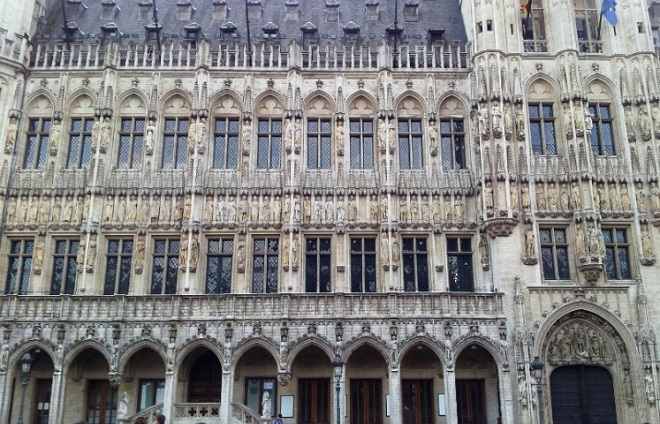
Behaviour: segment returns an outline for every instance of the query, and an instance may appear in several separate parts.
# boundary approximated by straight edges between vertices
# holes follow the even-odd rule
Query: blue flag
[[[603,0],[601,8],[601,13],[606,20],[614,27],[618,22],[618,18],[616,14],[616,0]]]

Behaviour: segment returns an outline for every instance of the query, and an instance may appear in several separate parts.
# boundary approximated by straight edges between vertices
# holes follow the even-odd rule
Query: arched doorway
[[[473,342],[463,350],[457,358],[455,367],[456,379],[456,397],[458,417],[458,424],[481,424],[494,423],[501,419],[498,372],[498,368],[494,358],[485,348]]]
[[[550,379],[553,424],[617,424],[614,390],[612,377],[609,371],[599,366],[575,365],[556,368],[552,373]]]
[[[108,375],[110,368],[106,357],[93,347],[87,347],[75,355],[69,366],[66,376],[64,404],[71,406],[64,409],[63,422],[76,422],[82,419],[91,424],[114,424],[117,420],[118,386],[111,383]]]
[[[292,375],[297,376],[291,389],[297,391],[296,404],[297,412],[296,423],[301,424],[330,424],[333,410],[331,406],[335,405],[332,366],[331,361],[326,352],[316,345],[312,345],[304,348],[296,355],[292,365]]]
[[[379,424],[384,422],[385,418],[384,400],[385,394],[389,392],[389,380],[383,381],[383,376],[387,376],[388,365],[380,351],[368,344],[359,347],[351,354],[346,363],[346,375],[348,392],[350,424]]]
[[[403,424],[433,424],[438,413],[434,399],[436,393],[444,393],[443,368],[441,363],[435,352],[425,344],[419,343],[410,348],[403,356],[400,367],[401,379],[401,397],[402,419]]]
[[[149,347],[144,347],[132,352],[125,365],[123,371],[123,377],[119,392],[128,394],[128,414],[131,415],[135,414],[157,405],[164,403],[165,381],[165,375],[166,369],[165,364],[161,356],[153,349]]]
[[[241,402],[259,416],[263,415],[265,407],[269,405],[271,416],[276,414],[277,400],[279,395],[277,379],[278,371],[278,364],[274,357],[266,348],[257,345],[250,348],[242,354],[235,367],[234,384],[234,400]],[[264,403],[264,397],[266,397],[270,400]]]
[[[206,403],[208,402],[219,403],[221,399],[222,367],[216,355],[209,350],[204,350],[192,363],[188,380],[187,403]]]
[[[46,424],[54,419],[50,415],[52,385],[53,381],[54,365],[52,360],[48,353],[39,348],[34,348],[25,352],[30,354],[32,361],[25,385],[25,402],[22,414],[25,422],[37,424]],[[12,394],[10,408],[11,422],[17,422],[17,417],[21,414],[20,407],[20,400],[23,380],[26,376],[22,372],[20,359],[14,369],[11,392]]]

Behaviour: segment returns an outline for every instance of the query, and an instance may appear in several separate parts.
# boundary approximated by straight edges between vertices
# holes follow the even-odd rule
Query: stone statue
[[[97,244],[96,237],[92,236],[90,239],[90,241],[87,254],[87,264],[88,268],[93,269],[94,264],[96,260],[97,252]]]
[[[148,197],[145,195],[143,195],[140,204],[140,209],[138,217],[139,221],[139,222],[144,223],[148,222],[149,218],[150,208]]]
[[[197,126],[196,135],[196,142],[198,151],[200,152],[204,151],[204,146],[206,139],[206,134],[207,126],[205,117],[202,117],[200,121]]]
[[[339,155],[343,155],[344,147],[344,132],[343,121],[339,120],[337,120],[335,131],[335,148],[337,151]]]
[[[381,238],[380,245],[379,254],[380,252],[380,260],[383,265],[385,265],[389,263],[389,244],[388,237],[386,233],[383,233]]]
[[[54,200],[54,202],[52,210],[52,221],[55,222],[59,222],[61,218],[61,198],[60,196],[56,196]],[[8,215],[10,222],[13,218],[12,215],[8,214]],[[10,200],[9,209],[10,213],[12,204]],[[14,214],[15,212],[15,203],[14,205]]]
[[[125,390],[119,402],[119,404],[117,410],[117,417],[120,418],[124,418],[128,416],[128,407],[129,399],[128,395],[126,391]]]
[[[657,102],[655,104],[654,102],[651,111],[651,113],[653,124],[654,131],[657,137],[660,133],[660,107]]]
[[[620,200],[618,191],[616,187],[617,186],[610,186],[609,189],[610,206],[611,210],[620,210]]]
[[[560,202],[561,210],[565,212],[570,210],[570,196],[568,192],[568,189],[566,184],[562,184],[561,186],[560,197]]]
[[[415,195],[412,195],[410,199],[410,212],[411,220],[416,223],[419,219],[419,210],[417,198]]]
[[[119,200],[117,205],[116,218],[117,222],[124,222],[126,218],[126,201],[124,196],[119,196]]]
[[[507,135],[512,133],[513,129],[513,121],[511,109],[507,104],[504,109],[504,128],[505,132]]]
[[[345,220],[345,211],[343,201],[342,199],[338,199],[336,207],[336,217],[337,221],[342,222]]]
[[[247,199],[245,195],[243,195],[240,200],[238,209],[239,217],[239,221],[241,222],[245,222],[247,221],[248,213],[248,204]]]
[[[384,151],[386,148],[387,126],[384,119],[380,117],[379,121],[378,132],[378,146],[381,151]]]
[[[429,137],[430,145],[429,143],[431,154],[435,154],[437,152],[438,146],[438,131],[437,127],[433,121],[429,125]]]
[[[487,182],[484,189],[484,197],[486,209],[491,210],[494,208],[493,190],[492,187],[491,182]]]
[[[192,267],[196,267],[199,258],[200,244],[199,246],[198,234],[193,232],[190,244],[190,264]]]
[[[563,113],[563,117],[562,119],[564,128],[567,134],[572,134],[573,132],[573,121],[571,111],[569,106],[568,105],[564,107]]]
[[[301,217],[301,206],[300,201],[298,197],[295,197],[294,200],[293,208],[294,220],[296,221],[300,221]]]
[[[635,120],[632,111],[631,106],[627,105],[624,110],[625,123],[627,135],[629,140],[635,140]]]
[[[652,245],[652,244],[648,229],[646,225],[642,226],[641,238],[642,244],[642,250],[643,256],[648,258],[653,256]]]
[[[272,415],[271,414],[271,403],[270,396],[268,391],[264,391],[261,406],[262,404],[262,416],[260,416],[264,419],[270,419]]]
[[[43,266],[43,261],[45,246],[44,238],[42,237],[38,237],[35,245],[34,252],[34,256],[33,263],[36,268],[41,268],[42,264]]]
[[[100,121],[98,117],[95,117],[94,120],[93,127],[92,125],[91,142],[92,150],[95,151],[98,146],[100,137]]]
[[[74,201],[73,196],[67,196],[64,209],[63,218],[63,222],[69,222],[73,219]]]
[[[110,118],[106,116],[101,126],[100,147],[100,152],[105,152],[110,141],[111,135],[111,129]]]
[[[284,206],[283,204],[282,211],[282,220],[285,222],[289,222],[291,217],[291,203],[290,196],[286,195],[283,200]]]
[[[331,198],[327,198],[325,205],[325,221],[328,222],[332,222],[334,219],[334,215],[335,211],[334,204]]]
[[[29,214],[29,222],[34,223],[36,223],[38,217],[39,205],[38,199],[35,196],[32,200],[30,207]]]
[[[372,196],[371,198],[369,211],[370,213],[370,221],[373,223],[378,221],[378,204],[376,196]]]
[[[176,203],[174,207],[174,211],[173,216],[174,221],[178,223],[181,223],[184,215],[184,201],[181,196],[176,196]]]
[[[621,191],[620,197],[621,203],[621,209],[626,212],[631,210],[631,201],[629,196],[628,189],[627,185],[623,184],[620,189]]]
[[[311,220],[311,213],[312,215],[311,206],[311,200],[308,195],[303,200],[303,221],[306,222],[310,222]]]
[[[588,109],[584,109],[584,119],[585,131],[590,132],[592,132],[591,131],[593,127],[593,117],[591,113]]]
[[[214,215],[213,211],[214,205],[213,198],[211,195],[207,195],[205,203],[204,208],[203,218],[205,222],[209,223],[213,221],[213,217]]]
[[[39,215],[39,219],[41,223],[48,223],[50,218],[50,201],[49,197],[45,196],[41,199],[41,201]]]
[[[601,256],[600,247],[600,243],[598,231],[594,225],[590,225],[588,230],[589,244],[589,252],[592,257],[596,257]]]
[[[639,121],[642,137],[646,141],[651,140],[652,125],[651,121],[646,110],[646,106],[642,105],[638,110],[639,116]]]
[[[551,184],[548,188],[548,207],[551,212],[557,211],[558,198],[557,200],[557,190],[555,184]]]
[[[646,208],[646,194],[644,190],[642,182],[637,185],[636,198],[637,207],[640,211],[644,211]]]
[[[502,126],[502,113],[500,108],[498,104],[494,104],[491,108],[491,112],[492,126],[494,130],[496,129],[501,130]]]
[[[578,183],[574,182],[572,185],[571,194],[571,204],[573,209],[576,210],[581,208],[581,198],[580,191]]]
[[[183,233],[185,234],[182,234],[180,239],[179,262],[179,266],[184,268],[187,264],[188,256],[188,233]]]
[[[127,220],[132,223],[136,222],[137,218],[137,207],[138,200],[136,195],[131,195],[127,206]]]
[[[660,212],[660,187],[659,189],[656,182],[652,182],[651,184],[650,195],[652,211],[655,213]]]
[[[542,211],[546,209],[546,204],[545,189],[543,183],[538,183],[540,184],[537,184],[536,196],[537,204],[537,208]]]
[[[528,187],[526,184],[521,187],[521,205],[524,210],[529,210],[531,207],[531,200]]]
[[[386,221],[387,221],[388,215],[388,202],[387,195],[386,197],[385,195],[381,197],[380,210],[381,220]]]
[[[287,267],[290,263],[290,240],[288,236],[289,235],[285,235],[282,241],[281,251],[282,255],[282,265]]]
[[[242,127],[242,133],[243,153],[244,155],[249,154],[250,150],[251,140],[251,129],[250,122],[248,121],[244,121]]]
[[[196,138],[197,127],[196,123],[194,119],[191,119],[190,122],[188,130],[187,143],[189,151],[192,152],[194,149]]]
[[[438,196],[433,197],[432,210],[432,220],[435,222],[440,222],[441,220],[441,210],[440,201]]]
[[[602,211],[607,210],[609,209],[608,200],[606,194],[605,189],[602,183],[597,186],[596,192],[597,194],[597,207]]]
[[[11,116],[9,121],[7,134],[5,140],[5,153],[9,154],[13,151],[15,144],[17,136],[17,119],[15,116]]]
[[[400,199],[400,221],[402,222],[406,222],[410,221],[410,215],[409,204],[405,198]]]
[[[350,222],[355,222],[357,218],[358,212],[357,207],[356,200],[354,196],[349,197],[347,215],[349,223]]]
[[[190,195],[186,195],[184,203],[182,218],[183,220],[188,221],[191,219],[192,207],[191,201],[191,197]]]
[[[301,124],[300,119],[296,119],[294,127],[294,139],[293,147],[294,145],[294,150],[296,153],[299,152],[302,145],[302,128]]]
[[[531,227],[528,227],[525,232],[525,255],[529,257],[531,257],[535,255],[535,246],[534,233]]]
[[[170,195],[166,195],[165,198],[162,209],[161,210],[161,220],[165,222],[170,222],[172,219],[172,199]]]
[[[144,236],[138,236],[136,244],[135,257],[135,266],[140,269],[144,266],[145,248],[145,241]]]
[[[149,120],[146,128],[145,137],[145,147],[147,154],[151,154],[153,151],[154,146],[155,132],[156,128],[155,128],[153,120]]]
[[[392,244],[392,263],[397,264],[399,263],[400,258],[401,254],[401,250],[399,240],[395,239]]]
[[[50,154],[53,156],[57,154],[58,147],[61,142],[61,124],[59,120],[54,120],[50,131],[49,140],[49,146]]]
[[[279,196],[275,196],[274,202],[273,203],[273,207],[271,211],[271,221],[274,222],[280,222],[281,218],[281,202]]]
[[[519,138],[523,136],[525,131],[525,119],[522,107],[519,105],[517,105],[515,111],[515,122],[516,130],[518,134]]]
[[[463,208],[463,204],[461,196],[456,196],[454,200],[454,216],[457,222],[458,221],[462,221],[464,217]]]
[[[445,197],[444,202],[444,218],[446,222],[450,222],[453,218],[452,211],[451,199],[449,197]]]
[[[579,257],[580,256],[585,256],[586,254],[586,244],[584,231],[581,225],[578,224],[576,230],[576,249]]]

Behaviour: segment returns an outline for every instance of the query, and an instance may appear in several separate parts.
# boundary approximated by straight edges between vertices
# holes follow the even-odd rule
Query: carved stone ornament
[[[485,228],[487,233],[491,238],[502,237],[507,237],[512,234],[513,229],[517,226],[519,220],[511,218],[495,218],[485,221]]]
[[[603,269],[603,264],[599,263],[589,263],[587,264],[583,264],[578,267],[580,271],[584,276],[587,282],[594,283],[598,280]]]

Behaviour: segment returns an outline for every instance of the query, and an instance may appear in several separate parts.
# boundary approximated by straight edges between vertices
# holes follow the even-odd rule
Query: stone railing
[[[238,422],[242,424],[256,424],[269,423],[273,420],[263,419],[257,413],[246,406],[235,402],[231,404],[232,408],[231,416],[234,422]]]
[[[220,418],[220,403],[178,403],[174,405],[174,417],[177,423],[182,423],[184,418],[201,418],[205,419]],[[199,423],[199,420],[194,421]]]
[[[152,423],[154,420],[157,413],[162,413],[163,409],[163,404],[161,403],[152,406],[144,410],[143,410],[132,416],[124,418],[118,417],[116,421],[120,424],[133,424],[140,417],[146,418],[148,423]]]
[[[75,320],[96,322],[137,319],[146,321],[224,319],[231,317],[268,317],[275,320],[288,319],[333,319],[340,316],[346,319],[361,319],[366,311],[401,319],[415,319],[453,317],[484,317],[501,316],[503,312],[503,293],[440,293],[309,294],[258,294],[149,296],[107,296],[85,295],[77,296],[63,295],[59,296],[29,295],[25,296],[9,295],[0,296],[0,319],[11,319],[20,321]]]
[[[100,43],[92,44],[72,43],[68,46],[63,43],[38,43],[30,52],[30,66],[35,69],[77,69],[100,68],[109,66],[126,69],[147,68],[191,69],[202,66],[212,69],[287,69],[294,67],[318,71],[344,69],[377,69],[387,67],[410,70],[447,69],[467,69],[470,65],[469,45],[445,44],[430,46],[425,44],[415,45],[401,45],[394,49],[384,45],[374,46],[337,45],[313,46],[304,49],[294,41],[287,46],[263,44],[254,44],[249,50],[247,45],[210,44],[204,40],[196,44],[187,42],[163,44],[159,54],[153,44],[136,44],[122,45],[110,42],[104,45]]]

